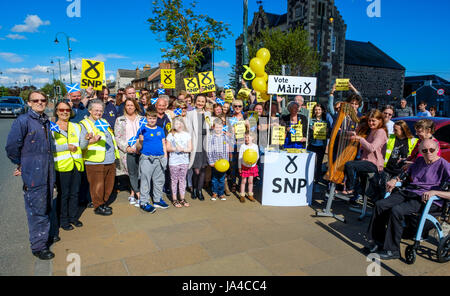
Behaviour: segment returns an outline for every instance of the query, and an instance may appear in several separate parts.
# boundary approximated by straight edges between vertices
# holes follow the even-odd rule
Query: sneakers
[[[145,203],[147,204],[140,205],[140,208],[146,212],[150,213],[154,213],[156,211],[155,207],[154,207],[149,203]]]
[[[226,195],[222,195],[221,197],[220,195],[220,200],[222,201],[226,201],[227,200],[225,196]]]
[[[135,201],[137,202],[133,205],[138,208],[140,207],[140,201],[138,200]]]
[[[158,202],[154,202],[154,207],[163,209],[167,209],[169,206],[169,205],[165,203],[163,199],[162,199]]]
[[[128,199],[130,205],[135,205],[137,202],[134,196],[129,196]]]
[[[215,193],[213,193],[213,196],[212,194],[211,199],[212,201],[216,201],[217,200],[217,196],[219,196]]]

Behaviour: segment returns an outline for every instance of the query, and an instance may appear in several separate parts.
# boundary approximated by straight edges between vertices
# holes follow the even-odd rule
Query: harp
[[[358,152],[359,142],[355,140],[351,140],[346,134],[350,131],[355,131],[359,120],[353,107],[347,103],[341,103],[341,109],[331,134],[330,139],[328,159],[328,170],[325,176],[325,179],[336,184],[342,184],[344,179],[344,167],[346,162],[354,160]]]
[[[331,208],[335,193],[336,184],[343,184],[344,178],[344,171],[345,163],[354,160],[358,152],[359,145],[359,141],[353,140],[348,136],[348,132],[357,130],[357,127],[360,121],[353,107],[348,103],[341,103],[341,108],[336,121],[330,137],[328,153],[328,170],[325,176],[325,179],[330,181],[330,191],[327,195],[328,199],[326,208],[323,212],[316,211],[316,216],[329,217],[333,217],[345,223],[345,218],[336,215],[331,212]],[[338,196],[337,197],[348,200],[350,198]]]

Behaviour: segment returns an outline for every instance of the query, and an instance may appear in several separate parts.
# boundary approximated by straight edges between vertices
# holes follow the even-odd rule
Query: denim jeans
[[[219,172],[214,168],[212,168],[212,177],[211,181],[212,185],[212,192],[220,196],[224,195],[225,177],[226,174],[221,172]]]

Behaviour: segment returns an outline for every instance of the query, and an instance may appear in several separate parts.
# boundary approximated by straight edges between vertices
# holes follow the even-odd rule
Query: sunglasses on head
[[[428,148],[430,149],[423,149],[421,150],[423,154],[427,154],[428,152],[433,153],[437,150],[433,148]]]

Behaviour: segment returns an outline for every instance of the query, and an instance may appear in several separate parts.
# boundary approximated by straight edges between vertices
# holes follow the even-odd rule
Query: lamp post
[[[72,83],[72,73],[71,56],[71,52],[72,50],[70,46],[70,42],[69,37],[66,33],[62,32],[58,32],[55,37],[55,44],[58,44],[59,42],[57,38],[57,37],[59,34],[63,34],[66,37],[68,49],[69,64],[70,80],[71,85]]]
[[[59,80],[62,81],[62,77],[61,66],[61,62],[59,58],[57,58],[59,65]],[[53,64],[54,64],[53,58],[50,63]]]

